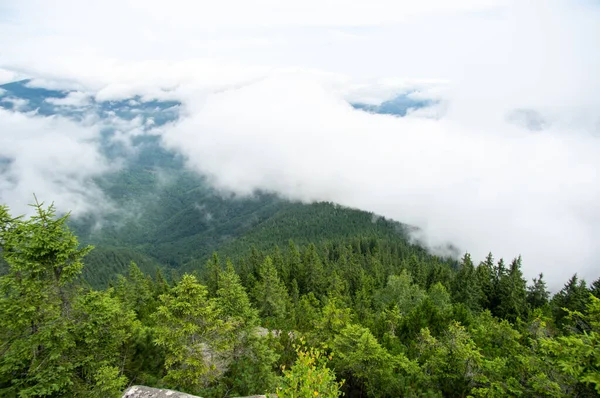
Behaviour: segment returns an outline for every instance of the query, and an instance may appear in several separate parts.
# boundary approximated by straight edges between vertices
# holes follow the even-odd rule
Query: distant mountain
[[[61,115],[76,120],[81,120],[83,116],[96,115],[103,121],[114,116],[126,120],[132,120],[137,117],[141,118],[144,126],[159,126],[178,118],[178,107],[180,103],[176,101],[143,100],[138,96],[122,100],[110,101],[98,101],[91,95],[73,90],[52,90],[31,86],[32,80],[27,79],[19,81],[0,85],[0,108],[23,112],[34,112],[42,116]]]
[[[367,104],[358,102],[352,103],[351,104],[354,108],[372,113],[393,115],[398,116],[405,116],[410,110],[414,110],[434,105],[436,103],[431,100],[422,100],[416,99],[412,96],[413,92],[409,92],[407,93],[403,93],[389,100],[383,102],[378,105]]]
[[[405,239],[405,230],[401,224],[380,219],[369,213],[325,203],[311,204],[290,203],[273,195],[259,192],[252,197],[237,197],[224,195],[212,188],[203,177],[186,170],[181,156],[164,148],[152,128],[178,119],[180,103],[173,101],[144,101],[140,96],[117,101],[98,101],[92,96],[74,91],[62,91],[31,87],[29,79],[0,86],[0,107],[17,112],[32,112],[43,116],[60,115],[78,122],[92,115],[103,123],[101,149],[105,156],[126,162],[119,171],[101,176],[94,181],[114,205],[115,211],[100,218],[96,215],[77,215],[69,222],[83,244],[93,244],[96,248],[86,259],[85,278],[95,286],[104,286],[117,274],[125,271],[130,261],[135,261],[143,271],[151,273],[158,268],[180,268],[191,270],[203,265],[215,249],[229,257],[246,252],[251,245],[263,250],[278,245],[285,245],[291,239],[299,243],[323,240],[341,240],[357,236]],[[375,107],[357,104],[352,106],[371,112],[405,115],[408,109],[426,106],[426,102],[413,100],[405,94]],[[118,131],[118,121],[131,121],[137,118],[139,127],[146,133],[137,135],[132,140],[133,152],[118,140],[111,139]],[[0,159],[0,174],[3,167]]]

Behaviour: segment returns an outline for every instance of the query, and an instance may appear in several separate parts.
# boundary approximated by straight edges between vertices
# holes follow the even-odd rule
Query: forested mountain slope
[[[77,106],[60,104],[73,92],[62,90],[50,90],[32,85],[30,79],[1,85],[0,107],[16,112],[28,112],[43,116],[60,116],[79,122],[91,118],[100,122],[102,126],[101,153],[120,167],[95,178],[94,183],[104,197],[98,199],[102,204],[96,212],[73,215],[68,222],[82,242],[97,247],[86,259],[85,279],[94,286],[103,287],[118,274],[126,272],[129,261],[135,261],[143,271],[153,274],[160,267],[170,276],[170,269],[191,270],[201,268],[216,249],[225,256],[237,257],[253,245],[260,249],[286,245],[290,238],[299,243],[341,239],[357,236],[371,236],[406,239],[405,228],[398,223],[379,219],[372,214],[323,203],[317,204],[292,203],[270,194],[258,192],[251,197],[238,197],[214,190],[205,178],[185,169],[185,158],[163,147],[159,131],[153,129],[178,121],[180,104],[175,101],[158,101],[135,97],[119,100],[99,100],[92,96]],[[402,116],[410,109],[426,106],[426,102],[414,100],[407,94],[402,94],[378,107],[352,104],[359,109]],[[135,130],[128,141],[123,141],[118,134],[129,125]]]
[[[57,219],[52,209],[39,205],[33,219],[15,219],[5,207],[0,207],[0,245],[9,269],[0,279],[0,395],[9,397],[76,396],[118,397],[128,385],[139,384],[182,391],[205,397],[231,397],[275,392],[278,397],[383,397],[485,397],[524,396],[549,397],[595,397],[600,391],[600,280],[589,285],[574,275],[552,299],[541,276],[529,285],[521,273],[521,258],[506,261],[489,256],[477,264],[467,253],[459,263],[435,257],[401,239],[362,235],[335,242],[312,242],[299,246],[291,242],[284,248],[251,249],[231,263],[215,255],[203,269],[173,277],[168,283],[163,274],[145,275],[135,263],[107,289],[93,290],[80,278],[90,248],[81,248],[61,217]]]

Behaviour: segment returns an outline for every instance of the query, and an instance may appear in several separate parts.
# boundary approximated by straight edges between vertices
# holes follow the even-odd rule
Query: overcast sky
[[[528,279],[542,271],[555,287],[576,271],[591,280],[600,276],[600,183],[597,175],[600,164],[600,4],[596,1],[429,0],[425,1],[376,0],[226,1],[89,0],[0,0],[0,83],[31,76],[37,85],[78,90],[68,101],[76,104],[94,95],[98,100],[130,97],[135,94],[183,101],[181,121],[161,129],[164,145],[188,156],[188,167],[206,175],[220,189],[246,194],[262,188],[299,201],[328,200],[374,212],[421,227],[421,239],[433,248],[450,242],[481,260],[489,251],[508,258],[522,254]],[[91,177],[110,169],[92,143],[100,128],[93,119],[79,125],[62,120],[0,112],[0,154],[20,159],[8,178],[0,179],[0,198],[17,207],[31,191],[43,191],[61,206],[87,212]],[[418,89],[418,96],[441,101],[437,108],[413,113],[404,118],[369,114],[351,109],[347,101],[378,103],[408,89]],[[543,128],[531,131],[513,115],[534,115]],[[51,162],[55,158],[75,159],[67,162]],[[46,145],[47,136],[60,137]],[[68,184],[59,176],[73,176]],[[139,132],[133,125],[122,130]]]

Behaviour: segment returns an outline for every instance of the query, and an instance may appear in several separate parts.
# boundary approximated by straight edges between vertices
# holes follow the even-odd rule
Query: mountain
[[[133,384],[173,389],[206,397],[231,397],[274,392],[279,397],[315,397],[480,396],[597,396],[600,323],[600,279],[589,286],[575,274],[552,299],[541,274],[529,286],[524,278],[520,256],[509,262],[495,258],[474,259],[466,252],[460,261],[435,256],[408,240],[409,226],[368,213],[330,203],[298,204],[261,191],[248,198],[217,192],[204,177],[188,171],[181,156],[164,148],[153,125],[177,121],[179,104],[135,99],[107,102],[71,92],[35,89],[22,82],[4,87],[2,105],[11,111],[43,115],[60,115],[86,124],[91,118],[103,126],[97,144],[105,157],[121,166],[93,180],[99,190],[97,200],[107,202],[96,211],[72,216],[69,229],[51,206],[35,205],[36,218],[22,219],[0,206],[0,313],[0,396],[116,396]],[[0,177],[9,177],[13,159],[0,159]],[[118,127],[132,122],[137,132],[123,140]],[[97,246],[90,253],[81,249],[73,229],[82,243]]]
[[[98,100],[93,96],[73,90],[52,90],[35,86],[31,79],[0,85],[0,108],[43,116],[59,115],[81,123],[93,116],[103,127],[100,144],[102,155],[123,163],[120,169],[93,179],[114,209],[102,214],[75,214],[70,220],[70,226],[84,244],[94,245],[95,249],[86,259],[85,277],[93,286],[106,286],[116,274],[124,273],[131,261],[135,261],[143,271],[152,274],[160,267],[190,270],[202,267],[215,250],[232,257],[245,253],[250,245],[262,249],[287,245],[288,240],[304,243],[317,240],[341,240],[357,236],[406,239],[406,229],[401,224],[379,218],[372,214],[327,203],[306,204],[289,202],[271,194],[258,192],[251,197],[237,197],[214,190],[205,178],[186,170],[183,157],[161,146],[161,136],[153,129],[178,120],[180,103],[173,101],[148,100],[139,96],[118,100]],[[408,94],[401,95],[376,107],[353,103],[356,109],[404,116],[408,109],[426,106],[426,102],[412,100]],[[120,125],[132,121],[143,133],[132,136],[129,145],[118,139]]]
[[[358,102],[350,103],[354,108],[368,112],[373,113],[401,116],[405,116],[410,111],[434,105],[436,103],[431,100],[426,100],[418,99],[414,97],[415,92],[409,92],[407,93],[403,93],[381,103],[376,105]]]

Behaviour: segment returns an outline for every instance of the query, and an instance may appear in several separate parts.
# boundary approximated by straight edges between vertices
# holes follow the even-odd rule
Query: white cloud
[[[600,236],[600,212],[595,204],[600,198],[600,185],[595,182],[600,163],[596,155],[600,149],[600,141],[576,131],[548,130],[538,134],[503,123],[483,127],[463,125],[459,120],[425,120],[413,117],[399,118],[357,111],[317,83],[306,79],[280,75],[243,88],[215,95],[188,111],[190,116],[164,134],[165,143],[187,154],[191,167],[210,176],[216,187],[248,195],[258,188],[273,191],[293,199],[327,200],[372,211],[422,227],[425,241],[433,246],[450,242],[482,259],[490,251],[508,258],[523,253],[528,277],[542,270],[553,283],[561,282],[575,270],[572,264],[585,276],[597,277],[594,263],[600,252],[595,243]]]
[[[90,98],[88,94],[81,92],[77,91],[73,91],[68,93],[66,97],[62,98],[49,98],[45,100],[47,102],[57,106],[83,107],[90,104]]]
[[[0,102],[6,103],[10,103],[15,110],[25,110],[29,102],[28,100],[21,98],[9,97],[5,97],[0,100]]]
[[[59,209],[63,211],[71,210],[76,214],[91,211],[107,211],[104,196],[91,179],[109,170],[109,166],[99,152],[95,141],[98,130],[92,126],[83,127],[60,117],[41,117],[12,112],[0,109],[0,158],[9,162],[0,168],[0,203],[10,204],[12,212],[19,214],[31,212],[26,203],[32,203],[34,192],[41,201],[55,202]]]
[[[600,238],[598,164],[600,89],[600,53],[596,50],[600,29],[600,6],[588,1],[444,1],[404,2],[384,0],[369,2],[325,1],[281,2],[272,0],[212,2],[108,0],[91,4],[71,0],[14,2],[16,22],[0,23],[0,67],[41,78],[36,83],[93,93],[97,101],[132,97],[176,99],[184,101],[184,119],[174,127],[162,127],[165,143],[187,154],[190,167],[210,175],[217,186],[243,193],[265,188],[299,200],[330,200],[372,211],[420,226],[431,246],[449,241],[481,257],[489,251],[508,257],[523,253],[528,278],[543,270],[555,287],[574,271],[597,279],[596,260],[600,254],[594,243]],[[442,100],[439,107],[413,111],[404,119],[353,111],[345,100],[376,104],[402,91],[414,91],[414,98]],[[507,120],[515,110],[532,110],[544,120],[545,129],[534,133]]]
[[[11,82],[19,79],[19,78],[18,74],[12,71],[7,70],[0,68],[0,84],[3,84]]]

